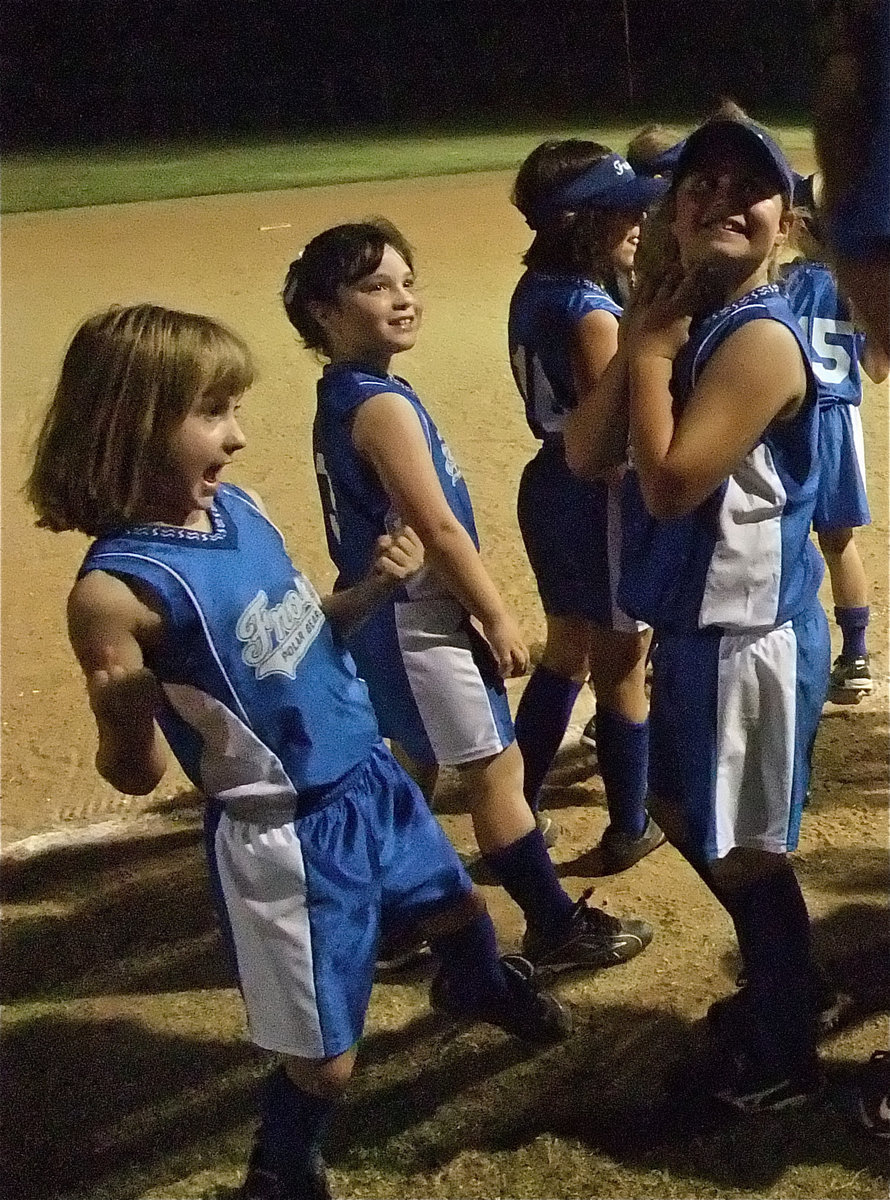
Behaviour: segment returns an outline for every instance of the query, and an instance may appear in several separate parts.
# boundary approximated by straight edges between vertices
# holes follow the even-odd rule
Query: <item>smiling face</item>
[[[414,272],[396,249],[387,243],[377,269],[352,284],[340,287],[335,305],[317,304],[314,312],[325,333],[326,350],[332,362],[348,361],[366,364],[384,373],[393,355],[412,348],[416,342],[422,314],[422,305],[416,294]]]
[[[770,265],[778,249],[787,239],[790,217],[774,177],[755,157],[743,155],[736,148],[713,151],[706,160],[690,166],[676,187],[675,212],[672,228],[677,240],[684,269],[706,265],[716,267],[730,279],[754,286],[767,280]]]
[[[208,513],[219,486],[221,472],[246,444],[237,417],[241,396],[205,387],[196,397],[186,415],[170,433],[162,466],[152,480],[151,493],[146,502],[152,520],[190,527],[209,528]]]
[[[636,251],[640,237],[641,226],[645,216],[642,212],[620,210],[610,214],[606,237],[607,256],[612,269],[619,275],[629,275],[633,268]]]

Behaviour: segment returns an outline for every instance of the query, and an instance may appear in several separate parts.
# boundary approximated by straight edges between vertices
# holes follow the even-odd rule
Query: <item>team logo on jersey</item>
[[[453,453],[437,429],[437,434],[440,444],[444,460],[445,469],[451,480],[454,485],[463,477],[460,469],[455,460]]]
[[[315,591],[304,581],[297,577],[294,589],[288,592],[278,605],[270,606],[266,592],[261,590],[244,609],[236,625],[235,634],[243,644],[242,659],[254,672],[258,680],[273,674],[281,674],[295,679],[297,668],[320,631],[324,618]]]

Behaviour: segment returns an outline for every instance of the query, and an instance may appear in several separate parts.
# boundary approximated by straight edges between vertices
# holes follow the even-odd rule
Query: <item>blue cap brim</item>
[[[733,118],[717,118],[705,122],[688,136],[675,168],[673,178],[674,183],[678,182],[695,164],[711,145],[723,145],[732,140],[754,154],[776,177],[780,184],[779,190],[790,199],[794,196],[794,172],[781,149],[768,133],[754,122]]]
[[[589,201],[590,205],[606,209],[635,211],[648,209],[665,195],[670,185],[670,181],[663,177],[635,176],[624,181],[616,180],[614,185],[605,190],[601,190],[597,196]]]

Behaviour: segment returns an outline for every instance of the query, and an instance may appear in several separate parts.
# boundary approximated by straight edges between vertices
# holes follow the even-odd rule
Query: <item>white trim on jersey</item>
[[[243,801],[243,807],[259,815],[270,806],[288,808],[292,817],[297,803],[298,793],[278,757],[222,702],[193,686],[168,682],[162,685],[168,701],[185,722],[201,736],[203,746],[199,768],[203,793],[225,801]]]
[[[223,813],[217,828],[214,843],[215,860],[232,934],[251,1041],[268,1051],[316,1059],[326,1056],[318,1007],[303,849],[292,821],[274,824],[233,821]]]
[[[214,644],[205,616],[196,596],[184,578],[169,565],[146,554],[142,555],[130,552],[120,552],[98,553],[92,556],[91,562],[96,562],[103,558],[130,558],[140,561],[149,562],[165,570],[179,582],[193,604],[202,626],[209,649],[246,724],[250,727],[250,720],[224,667]]]
[[[748,454],[743,462],[729,478],[717,518],[718,526],[717,538],[708,567],[699,613],[699,627],[715,625],[730,629],[766,628],[775,624],[779,605],[782,570],[782,521],[787,495],[768,446],[761,442]]]
[[[792,805],[796,736],[798,642],[791,621],[769,632],[727,635],[721,637],[718,656],[715,804],[716,855],[719,859],[737,846],[779,853],[787,851]]]

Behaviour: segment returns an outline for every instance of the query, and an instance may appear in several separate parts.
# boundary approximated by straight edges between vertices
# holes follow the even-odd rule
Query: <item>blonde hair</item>
[[[659,123],[650,123],[642,128],[632,137],[627,146],[626,157],[632,168],[637,174],[642,173],[665,152],[671,149],[681,141],[682,137],[681,133]]]
[[[86,319],[74,335],[64,359],[59,381],[36,442],[32,469],[24,491],[38,515],[37,525],[58,531],[75,529],[94,537],[135,520],[150,491],[152,473],[163,460],[170,433],[184,419],[196,397],[205,389],[238,396],[253,382],[255,372],[249,349],[238,335],[209,317],[143,304],[126,308],[116,306]]]

